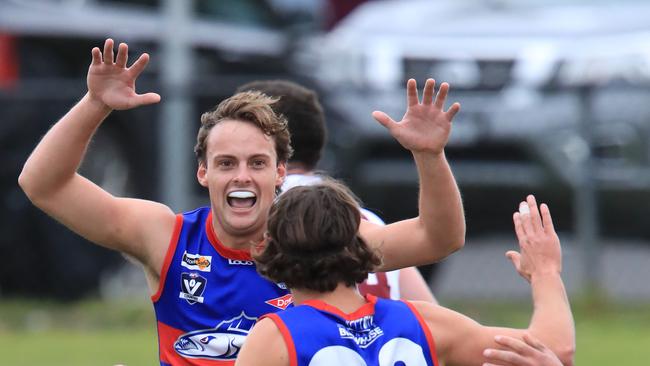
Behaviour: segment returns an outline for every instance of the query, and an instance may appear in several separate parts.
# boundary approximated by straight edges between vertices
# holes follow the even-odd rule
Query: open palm
[[[135,88],[135,81],[146,66],[150,57],[145,53],[136,60],[131,67],[126,67],[128,56],[128,47],[125,43],[119,44],[117,58],[113,58],[113,43],[112,39],[107,39],[104,45],[103,54],[96,46],[92,51],[92,60],[87,77],[87,82],[89,93],[92,97],[102,102],[112,109],[119,110],[131,109],[143,105],[156,103],[160,101],[160,96],[155,93],[137,94]]]
[[[449,84],[443,83],[440,87],[434,101],[434,92],[435,82],[432,78],[427,80],[424,87],[422,102],[419,101],[417,87],[415,80],[411,78],[407,83],[407,99],[408,105],[407,110],[400,122],[396,122],[385,113],[378,111],[373,112],[373,117],[390,131],[391,135],[396,138],[401,145],[413,152],[425,152],[442,153],[451,133],[451,122],[456,114],[460,109],[460,103],[454,103],[447,111],[443,110],[449,89]]]

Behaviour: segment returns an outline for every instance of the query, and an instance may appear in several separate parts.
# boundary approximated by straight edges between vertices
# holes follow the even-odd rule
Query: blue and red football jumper
[[[249,252],[225,247],[215,235],[212,225],[212,214],[208,206],[177,215],[175,227],[160,276],[160,285],[157,293],[152,296],[157,321],[160,365],[232,365],[246,336],[260,316],[287,308],[291,302],[291,295],[283,284],[276,284],[261,277],[257,272]]]
[[[409,302],[382,299],[367,294],[367,303],[354,313],[346,314],[337,308],[320,301],[312,300],[278,313],[270,314],[266,316],[275,322],[281,333],[287,346],[291,366],[328,365],[377,366],[397,365],[416,366],[438,366],[433,338],[421,316]]]

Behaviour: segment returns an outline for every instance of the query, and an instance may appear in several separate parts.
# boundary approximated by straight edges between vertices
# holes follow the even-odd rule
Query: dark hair
[[[278,114],[284,115],[287,119],[294,152],[291,158],[291,162],[300,163],[308,170],[313,170],[319,161],[326,142],[327,134],[323,109],[315,92],[290,81],[280,80],[270,80],[266,81],[254,81],[241,86],[237,90],[238,92],[256,90],[272,97],[280,99],[272,105],[273,110]]]
[[[352,286],[363,281],[372,270],[382,263],[377,253],[371,249],[358,234],[361,216],[359,206],[348,189],[342,184],[330,178],[316,185],[294,187],[281,195],[271,209],[268,221],[268,234],[265,248],[259,253],[254,253],[258,272],[273,281],[283,282],[290,288],[313,290],[320,292],[332,292],[340,282]]]
[[[274,139],[278,163],[287,162],[293,152],[290,143],[290,136],[286,119],[281,115],[276,114],[271,107],[273,103],[277,102],[277,98],[272,98],[260,92],[249,91],[236,94],[229,98],[224,100],[212,110],[205,113],[201,116],[201,126],[197,135],[197,141],[194,150],[199,163],[205,163],[206,155],[206,140],[213,126],[225,120],[236,120],[250,123],[260,128],[265,135],[269,136]]]

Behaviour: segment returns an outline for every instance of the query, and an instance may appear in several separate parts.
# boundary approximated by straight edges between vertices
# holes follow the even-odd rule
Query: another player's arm
[[[436,304],[438,304],[429,286],[419,271],[416,267],[408,267],[399,271],[399,282],[400,298],[404,300],[417,301],[424,301]]]
[[[255,325],[247,337],[240,351],[234,366],[289,366],[290,364],[288,348],[280,331],[274,322],[268,318],[264,318]]]
[[[456,102],[445,112],[444,107],[449,88],[448,83],[443,83],[434,99],[434,81],[430,78],[425,84],[422,102],[418,99],[416,81],[412,79],[407,83],[407,111],[400,122],[396,122],[382,112],[374,112],[373,116],[397,139],[400,144],[412,152],[417,167],[419,178],[419,213],[418,217],[384,226],[377,226],[365,221],[360,225],[360,232],[370,245],[377,247],[382,251],[384,258],[383,270],[387,270],[431,263],[442,259],[463,246],[465,238],[465,222],[460,193],[444,153],[444,149],[451,131],[451,122],[461,106]]]
[[[521,203],[520,212],[514,214],[513,218],[521,252],[508,251],[507,255],[511,260],[519,274],[531,283],[534,310],[528,329],[516,329],[492,327],[485,327],[466,317],[450,310],[424,303],[415,304],[434,332],[439,353],[446,365],[474,365],[479,360],[487,361],[483,353],[486,348],[500,348],[495,340],[495,336],[508,336],[522,340],[526,332],[539,339],[553,351],[565,365],[572,365],[575,349],[575,331],[571,311],[561,276],[561,252],[559,240],[553,228],[550,213],[546,205],[542,205],[539,211],[533,196],[529,196],[526,203]]]
[[[135,80],[147,64],[148,56],[143,54],[131,67],[126,68],[128,50],[125,44],[120,45],[117,57],[113,62],[113,40],[107,40],[102,54],[98,48],[93,49],[91,65],[88,74],[88,93],[59,121],[49,130],[27,160],[19,178],[19,184],[33,203],[51,216],[82,236],[98,244],[132,255],[151,267],[156,274],[162,265],[165,249],[160,247],[168,245],[174,225],[174,213],[167,207],[158,203],[141,200],[117,198],[77,173],[89,143],[96,130],[113,109],[127,109],[160,101],[160,96],[152,93],[141,95],[135,94]]]

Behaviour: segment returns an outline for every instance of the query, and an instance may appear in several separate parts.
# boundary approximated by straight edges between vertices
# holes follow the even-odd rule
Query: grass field
[[[38,303],[32,301],[3,299],[0,303],[0,365],[22,366],[59,365],[71,366],[108,365],[122,364],[129,365],[154,365],[157,361],[156,337],[152,306],[145,303],[106,303],[90,300],[66,304],[50,302]],[[640,366],[650,366],[650,304],[615,306],[610,304],[579,302],[574,302],[573,307],[576,321],[578,350],[575,365],[584,366],[597,365]],[[488,325],[511,326],[521,327],[526,326],[530,313],[530,304],[463,303],[448,305]]]

